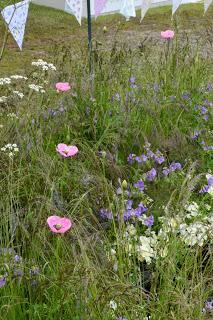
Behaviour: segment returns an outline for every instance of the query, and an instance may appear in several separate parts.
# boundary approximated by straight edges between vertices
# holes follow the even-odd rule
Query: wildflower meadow
[[[213,195],[213,8],[209,9],[207,25],[198,4],[198,11],[203,22],[195,21],[203,29],[200,35],[192,25],[186,27],[190,6],[184,8],[183,20],[167,18],[162,9],[154,9],[145,19],[155,21],[154,17],[161,13],[161,22],[156,19],[154,31],[139,32],[137,43],[122,36],[134,25],[140,25],[138,21],[117,23],[116,18],[106,17],[96,23],[98,29],[93,42],[93,73],[89,72],[87,42],[75,25],[75,45],[62,38],[47,48],[47,42],[61,31],[59,25],[47,35],[44,27],[44,47],[32,53],[31,44],[33,38],[36,5],[31,5],[25,50],[18,54],[10,38],[0,61],[0,185],[1,191],[0,248],[0,320],[56,320],[213,320],[213,213],[212,209]],[[56,22],[57,10],[40,7],[37,29],[46,23],[44,12],[51,10]]]

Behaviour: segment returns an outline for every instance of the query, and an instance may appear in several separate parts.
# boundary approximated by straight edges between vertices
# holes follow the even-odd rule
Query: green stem
[[[1,61],[5,50],[8,37],[9,34],[8,29],[6,26],[5,35],[4,33],[4,38],[0,54],[0,61]]]

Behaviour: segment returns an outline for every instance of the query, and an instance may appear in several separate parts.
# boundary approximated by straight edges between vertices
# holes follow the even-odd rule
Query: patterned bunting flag
[[[99,16],[102,12],[106,4],[107,0],[95,0],[95,9],[94,7],[95,11],[95,17]]]
[[[172,16],[174,14],[180,5],[182,1],[183,0],[172,0]]]
[[[13,5],[10,5],[4,8],[1,12],[2,16],[6,23],[10,32],[21,50],[22,50],[23,41],[25,32],[25,27],[28,15],[29,4],[29,0],[25,0],[20,2]]]
[[[123,0],[123,3],[121,8],[120,13],[126,17],[126,19],[129,19],[131,17],[136,17],[136,13],[135,9],[134,0]]]
[[[213,0],[204,0],[204,13],[207,11],[212,1]]]
[[[82,11],[83,6],[82,4],[82,0],[66,0],[65,7],[65,11],[70,12],[71,10],[71,13],[75,15],[76,18],[80,25],[81,25]]]
[[[145,16],[147,12],[150,7],[151,3],[151,0],[142,0],[141,11],[141,22]]]

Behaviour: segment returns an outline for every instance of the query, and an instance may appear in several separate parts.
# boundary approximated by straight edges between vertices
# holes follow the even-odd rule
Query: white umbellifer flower
[[[192,203],[186,206],[185,208],[187,212],[190,212],[185,216],[188,218],[195,217],[199,215],[199,207],[197,203],[196,202],[192,202]]]
[[[7,97],[6,96],[2,96],[1,98],[0,96],[0,103],[5,103],[7,101]]]
[[[19,147],[18,149],[17,144],[6,144],[5,146],[1,148],[1,151],[7,153],[10,158],[14,158],[13,157],[17,152],[19,152]]]
[[[111,251],[111,255],[114,256],[116,255],[116,250],[112,248]]]
[[[7,117],[15,118],[18,119],[18,116],[14,113],[10,113],[6,115],[8,116]]]
[[[4,85],[11,84],[11,79],[9,78],[0,78],[0,85]]]
[[[114,300],[110,300],[109,304],[111,309],[113,309],[115,311],[117,308],[117,304]]]
[[[42,93],[45,93],[45,91],[42,86],[34,84],[29,84],[29,88],[34,91]]]
[[[182,239],[187,245],[192,246],[196,245],[203,246],[204,242],[208,239],[208,235],[209,227],[203,223],[201,222],[195,222],[188,225],[186,224],[181,224],[180,227],[180,234],[182,238]]]
[[[135,236],[137,232],[136,228],[131,224],[127,226],[127,233],[131,236]]]
[[[29,79],[27,77],[20,75],[13,75],[9,77],[12,79],[17,80],[21,79],[20,80],[22,79],[25,80]]]
[[[18,97],[22,99],[24,96],[25,95],[21,92],[17,91],[13,91],[14,94],[18,96]]]
[[[36,60],[38,61],[33,61],[32,64],[34,66],[40,67],[43,71],[51,70],[56,71],[56,67],[51,63],[47,63],[47,62],[41,59]]]

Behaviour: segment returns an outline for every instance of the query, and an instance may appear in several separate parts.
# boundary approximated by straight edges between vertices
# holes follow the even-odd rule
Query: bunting
[[[174,14],[180,5],[182,1],[183,0],[172,0],[172,16]]]
[[[103,11],[106,4],[107,0],[95,0],[95,5],[94,3],[95,7],[95,17],[98,17],[102,12]]]
[[[66,0],[65,7],[65,11],[70,12],[71,10],[71,13],[75,15],[76,18],[80,25],[81,25],[82,14],[82,10],[83,6],[82,0]]]
[[[123,3],[121,8],[120,13],[125,16],[127,20],[131,17],[136,17],[136,13],[135,9],[134,0],[123,0]]]
[[[207,11],[212,1],[213,0],[204,0],[204,13]]]
[[[4,8],[1,12],[1,14],[8,27],[8,28],[17,44],[19,47],[21,51],[22,49],[25,31],[25,28],[28,15],[29,4],[29,0],[25,0],[20,2],[13,5],[10,5]]]
[[[141,11],[141,21],[142,21],[151,5],[151,0],[142,0]]]

